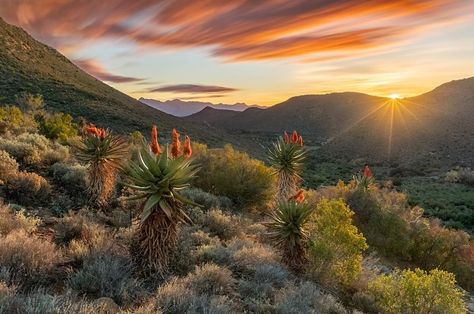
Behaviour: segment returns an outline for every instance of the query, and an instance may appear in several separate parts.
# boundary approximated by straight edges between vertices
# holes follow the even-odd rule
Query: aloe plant
[[[100,208],[104,208],[108,206],[109,200],[115,189],[117,173],[122,167],[128,155],[128,144],[126,140],[120,136],[112,134],[109,130],[105,130],[92,125],[85,128],[85,133],[82,140],[76,148],[78,149],[77,158],[88,166],[88,172],[90,184],[88,189],[90,198],[90,202]]]
[[[302,180],[301,176],[304,168],[304,162],[307,156],[307,153],[304,147],[303,139],[295,130],[291,137],[285,132],[284,136],[278,139],[269,150],[269,161],[278,176],[278,185],[276,199],[277,202],[287,200],[288,198],[296,193]]]
[[[179,223],[189,224],[191,220],[184,211],[184,205],[193,203],[181,195],[181,191],[189,187],[191,180],[196,177],[198,170],[197,166],[192,163],[191,156],[190,139],[186,140],[183,151],[176,151],[177,147],[182,145],[174,144],[175,149],[172,154],[167,147],[163,151],[155,149],[157,145],[157,138],[152,136],[151,149],[144,147],[138,153],[137,159],[130,162],[127,168],[128,179],[127,186],[134,190],[136,194],[133,199],[142,201],[139,228],[132,245],[132,253],[137,263],[149,269],[158,271],[162,273],[167,270],[170,254],[176,245],[178,228]],[[174,142],[179,141],[179,136],[174,135]]]

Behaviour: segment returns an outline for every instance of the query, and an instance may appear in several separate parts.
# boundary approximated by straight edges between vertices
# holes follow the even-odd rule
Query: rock
[[[120,308],[114,301],[114,300],[108,297],[102,297],[96,300],[95,299],[94,304],[97,308],[98,312],[96,313],[101,314],[114,314],[120,312]]]

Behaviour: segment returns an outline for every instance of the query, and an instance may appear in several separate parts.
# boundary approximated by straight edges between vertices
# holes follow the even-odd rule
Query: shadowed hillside
[[[221,144],[228,142],[238,143],[243,141],[234,140],[223,132],[193,123],[185,122],[177,118],[154,109],[126,95],[102,82],[83,71],[54,49],[39,42],[34,39],[22,29],[8,24],[0,18],[0,75],[2,79],[0,83],[0,102],[4,104],[15,103],[17,96],[23,93],[38,94],[42,95],[48,108],[69,113],[75,117],[81,116],[94,123],[107,127],[111,127],[120,132],[130,132],[134,130],[146,131],[152,123],[157,123],[164,128],[180,125],[183,132],[194,135],[195,139],[211,144]]]

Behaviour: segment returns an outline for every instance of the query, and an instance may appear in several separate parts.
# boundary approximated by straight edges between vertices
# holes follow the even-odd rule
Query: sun
[[[390,98],[394,100],[396,99],[400,99],[401,98],[399,94],[395,93],[391,94],[390,93],[389,98]]]

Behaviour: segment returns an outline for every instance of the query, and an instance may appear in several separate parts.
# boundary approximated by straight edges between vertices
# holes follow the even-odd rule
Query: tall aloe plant
[[[166,147],[163,151],[158,147],[156,126],[152,131],[152,141],[149,147],[143,147],[138,153],[137,159],[130,162],[127,169],[128,179],[127,185],[137,193],[132,199],[142,200],[139,228],[132,244],[132,254],[138,264],[150,270],[162,273],[166,271],[168,266],[170,255],[176,244],[179,223],[191,223],[191,220],[184,211],[184,205],[192,203],[181,195],[181,191],[188,187],[192,179],[196,177],[198,170],[197,166],[193,164],[190,158],[192,153],[190,140],[187,136],[182,150],[179,140],[179,134],[173,129],[173,142],[170,148]]]
[[[109,130],[98,128],[93,125],[85,127],[82,140],[77,147],[78,152],[77,156],[79,160],[88,165],[88,173],[90,184],[88,189],[90,197],[90,202],[94,205],[100,208],[104,208],[108,206],[108,202],[114,191],[116,183],[117,172],[122,168],[123,162],[128,155],[128,142],[120,136],[112,134]]]
[[[301,176],[303,171],[304,162],[306,158],[307,153],[304,147],[303,138],[295,130],[291,136],[291,137],[285,132],[283,137],[280,137],[269,150],[269,161],[278,176],[278,186],[277,190],[276,201],[286,201],[288,198],[296,193],[302,180]]]

